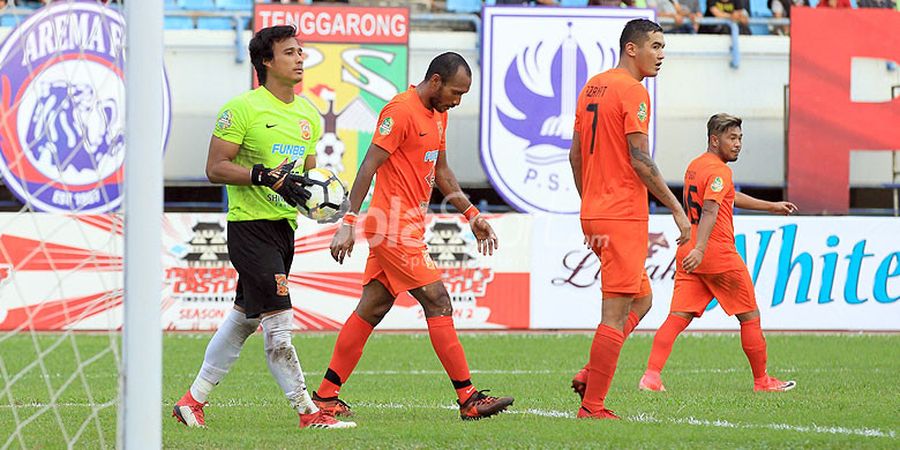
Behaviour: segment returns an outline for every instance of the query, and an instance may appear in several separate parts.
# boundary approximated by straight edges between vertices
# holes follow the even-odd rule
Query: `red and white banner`
[[[900,218],[737,217],[735,223],[737,249],[748,263],[765,329],[801,330],[900,330]],[[456,326],[469,329],[594,329],[600,318],[600,283],[598,259],[584,245],[579,222],[575,216],[506,214],[489,217],[501,244],[493,256],[478,255],[474,237],[459,215],[430,215],[425,238],[432,258],[443,272],[444,282],[452,298]],[[78,216],[35,213],[0,213],[0,330],[113,330],[121,328],[123,313],[123,222],[118,215]],[[232,306],[237,275],[228,258],[225,214],[168,214],[164,215],[162,325],[166,330],[215,330]],[[328,248],[337,225],[320,225],[303,220],[296,234],[294,263],[288,279],[297,330],[337,330],[355,308],[362,291],[361,280],[368,251],[365,239],[359,238],[352,256],[342,266],[332,261]],[[669,216],[650,216],[646,266],[654,290],[654,307],[638,328],[655,330],[667,314],[673,286],[676,227]],[[404,292],[381,324],[379,329],[426,329],[422,308]],[[691,325],[694,329],[738,329],[737,322],[713,302],[707,312]]]
[[[44,214],[0,214],[0,330],[30,329],[45,330],[95,330],[118,329],[122,326],[123,246],[123,225],[119,215],[71,216]],[[459,215],[430,215],[426,236],[433,260],[441,270],[453,303],[455,323],[460,328],[492,329],[525,328],[529,326],[529,293],[530,217],[517,215],[491,217],[494,228],[501,236],[524,236],[506,243],[492,258],[477,254],[474,236]],[[163,271],[162,326],[168,330],[215,330],[233,304],[237,275],[228,258],[226,224],[224,214],[166,214],[163,223]],[[367,254],[366,240],[359,237],[353,254],[342,266],[332,260],[328,248],[337,225],[320,225],[303,220],[295,236],[295,259],[288,278],[296,327],[303,330],[337,330],[355,308],[362,291],[361,280]],[[421,306],[406,292],[399,297],[379,328],[394,329],[426,329]]]

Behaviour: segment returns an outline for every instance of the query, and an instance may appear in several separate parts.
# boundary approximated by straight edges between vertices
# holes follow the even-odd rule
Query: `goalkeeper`
[[[191,427],[205,427],[203,408],[212,389],[222,380],[238,357],[245,340],[261,326],[264,334],[266,358],[271,373],[300,417],[300,428],[348,428],[356,425],[352,422],[339,422],[328,412],[319,411],[307,392],[305,381],[291,337],[293,315],[288,286],[288,276],[294,253],[294,231],[297,226],[297,205],[309,199],[305,177],[291,172],[299,160],[307,171],[315,166],[315,146],[321,135],[321,115],[307,100],[294,94],[294,86],[302,81],[304,54],[296,37],[296,29],[290,26],[277,26],[259,30],[249,44],[250,57],[261,86],[234,98],[225,105],[218,116],[209,147],[206,174],[211,182],[226,184],[228,198],[227,231],[229,256],[238,273],[234,307],[208,344],[202,366],[191,387],[175,405],[173,413],[177,420]]]

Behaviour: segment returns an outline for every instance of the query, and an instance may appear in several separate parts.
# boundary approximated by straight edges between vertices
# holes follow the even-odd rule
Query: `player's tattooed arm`
[[[631,165],[648,190],[670,210],[679,229],[681,235],[676,239],[679,246],[690,240],[690,223],[680,203],[666,184],[658,168],[649,153],[649,140],[646,134],[640,133],[629,133],[626,138],[629,149]]]
[[[788,215],[795,213],[798,209],[796,205],[790,202],[783,201],[781,202],[773,202],[757,199],[751,196],[738,191],[735,194],[734,204],[737,208],[769,212],[773,214]]]
[[[689,273],[698,267],[703,260],[710,235],[716,221],[718,214],[720,205],[713,200],[705,200],[702,207],[701,217],[698,226],[695,246],[682,261],[684,269]]]
[[[578,132],[575,132],[572,139],[572,143],[569,154],[569,159],[572,170],[576,188],[580,197],[582,194],[582,158],[580,146],[580,136]]]

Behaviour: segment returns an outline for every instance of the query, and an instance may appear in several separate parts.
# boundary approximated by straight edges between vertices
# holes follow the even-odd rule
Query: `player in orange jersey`
[[[620,37],[620,60],[618,66],[591,78],[579,94],[570,159],[577,188],[582,199],[581,219],[586,241],[601,260],[602,316],[592,343],[589,362],[573,379],[573,387],[583,398],[578,418],[618,418],[613,412],[605,408],[605,400],[624,340],[651,307],[652,293],[644,265],[648,240],[648,190],[670,210],[681,233],[677,241],[680,246],[690,238],[690,224],[676,197],[669,189],[650,155],[648,132],[651,110],[648,92],[641,83],[647,77],[655,77],[663,62],[665,44],[662,29],[655,23],[645,19],[635,19],[627,23]]]
[[[732,171],[726,164],[737,160],[742,147],[741,118],[726,114],[715,114],[708,121],[708,147],[706,152],[692,161],[686,170],[684,182],[684,200],[691,224],[692,239],[690,244],[679,247],[676,256],[675,284],[670,314],[655,335],[647,370],[638,384],[641,390],[665,391],[660,374],[677,337],[688,325],[694,317],[700,317],[712,299],[716,298],[726,314],[736,316],[740,323],[742,346],[751,366],[755,391],[787,391],[797,386],[794,381],[780,381],[766,373],[766,343],[760,327],[760,315],[756,302],[754,288],[748,269],[736,250],[732,214],[733,207],[790,215],[798,209],[792,202],[765,202],[734,190]]]
[[[474,388],[464,353],[453,324],[451,303],[441,277],[424,244],[425,217],[434,184],[465,215],[477,240],[479,252],[489,256],[497,246],[497,238],[492,228],[463,194],[447,161],[446,151],[447,110],[458,104],[471,85],[471,70],[463,58],[456,53],[448,52],[438,56],[432,61],[422,82],[393,98],[381,112],[373,141],[361,165],[350,194],[350,209],[333,238],[330,253],[340,263],[353,251],[356,217],[376,171],[375,191],[364,223],[364,230],[370,249],[363,280],[363,293],[358,306],[341,329],[327,372],[313,399],[321,409],[345,416],[352,414],[349,407],[338,398],[341,386],[346,382],[359,360],[369,335],[390,309],[398,293],[408,291],[423,307],[433,348],[456,389],[461,418],[465,420],[492,416],[504,410],[513,403],[513,398],[488,396]]]

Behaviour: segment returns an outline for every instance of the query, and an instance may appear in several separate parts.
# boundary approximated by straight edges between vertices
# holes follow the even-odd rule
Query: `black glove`
[[[267,169],[261,164],[254,165],[251,172],[251,184],[267,186],[277,193],[290,205],[294,207],[307,201],[311,196],[310,192],[304,188],[304,184],[297,182],[295,178],[300,176],[290,174],[296,162],[296,160],[286,164],[284,163],[273,169]]]

